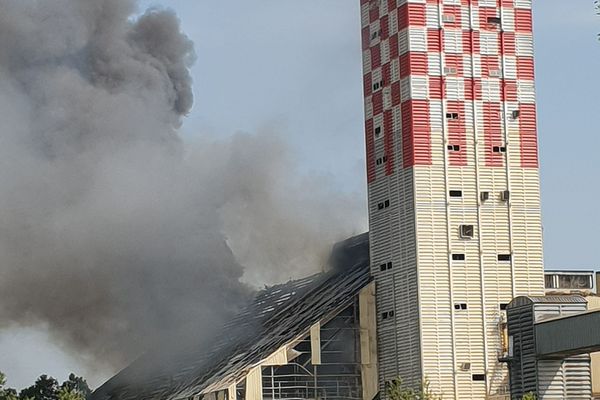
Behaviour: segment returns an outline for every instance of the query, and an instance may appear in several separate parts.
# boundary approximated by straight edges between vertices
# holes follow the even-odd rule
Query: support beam
[[[251,370],[246,377],[246,393],[245,400],[262,400],[262,366],[260,365]]]
[[[234,383],[228,388],[228,400],[237,400],[237,385],[238,384]]]
[[[375,397],[379,390],[378,379],[377,336],[376,321],[375,283],[373,281],[359,293],[360,342],[361,372],[363,395],[363,400],[371,400]]]
[[[582,354],[600,351],[600,334],[597,329],[600,325],[600,310],[598,310],[537,323],[535,327],[536,345],[536,353],[539,358],[553,358],[560,359]]]
[[[320,322],[318,322],[312,326],[310,330],[311,348],[311,364],[316,365],[321,365],[321,344],[320,331],[321,327]]]

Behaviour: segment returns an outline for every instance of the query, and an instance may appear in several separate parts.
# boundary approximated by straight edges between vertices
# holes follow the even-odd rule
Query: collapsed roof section
[[[226,325],[219,336],[210,344],[181,346],[175,354],[159,357],[153,352],[149,352],[107,382],[94,392],[93,400],[184,399],[227,389],[244,379],[259,365],[278,365],[297,356],[291,353],[295,344],[310,334],[312,328],[330,320],[356,302],[357,297],[370,281],[369,269],[368,234],[366,233],[336,244],[330,262],[332,267],[329,271],[268,288],[259,292],[251,303],[239,315]]]

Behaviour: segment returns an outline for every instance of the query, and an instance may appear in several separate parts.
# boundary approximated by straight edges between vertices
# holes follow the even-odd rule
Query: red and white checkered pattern
[[[361,0],[363,19],[364,85],[365,93],[367,160],[368,181],[372,182],[376,176],[374,130],[380,128],[385,139],[385,152],[388,158],[385,174],[392,174],[395,168],[394,155],[404,168],[432,164],[431,149],[431,135],[442,135],[441,131],[431,128],[444,125],[445,121],[431,120],[447,117],[438,113],[431,114],[431,110],[444,102],[446,111],[459,113],[460,119],[447,121],[449,141],[459,145],[463,142],[467,125],[482,124],[486,154],[485,166],[500,167],[504,166],[504,157],[492,151],[494,146],[502,146],[502,132],[505,116],[519,109],[521,166],[538,168],[535,106],[531,0]],[[461,146],[459,151],[450,153],[450,165],[459,166],[467,164],[466,146]],[[394,154],[393,133],[402,130],[402,154]],[[478,121],[466,121],[465,110],[474,107],[482,112],[477,114]],[[374,90],[374,83],[382,81],[383,86]],[[400,119],[391,118],[394,113],[402,114]]]

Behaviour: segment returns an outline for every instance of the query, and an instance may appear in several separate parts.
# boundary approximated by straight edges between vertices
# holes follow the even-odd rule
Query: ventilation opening
[[[472,380],[475,381],[485,381],[486,379],[486,378],[485,374],[473,374],[472,376]]]
[[[501,18],[499,17],[488,17],[487,20],[488,23],[491,24],[500,25],[501,23]]]
[[[505,262],[510,262],[511,260],[511,255],[509,254],[500,254],[497,256],[498,260],[498,261]]]
[[[385,320],[393,317],[394,315],[394,311],[390,311],[386,312],[383,312],[381,315],[382,319]]]
[[[498,153],[505,153],[506,151],[506,147],[504,146],[494,146],[493,148],[493,152]]]
[[[383,271],[391,270],[393,266],[392,262],[388,262],[380,265],[380,269],[383,273]]]
[[[451,120],[458,120],[459,118],[459,114],[457,113],[446,113],[446,119]]]
[[[489,200],[489,192],[485,191],[486,192],[481,192],[480,194],[480,198],[482,202],[484,202],[488,200]]]
[[[457,73],[457,69],[454,67],[445,67],[444,70],[445,75],[456,75]]]
[[[460,225],[460,237],[464,239],[469,239],[474,237],[474,226],[472,225]]]
[[[463,192],[460,190],[450,190],[449,192],[449,196],[455,198],[461,198],[463,196]]]
[[[442,22],[445,23],[454,23],[456,20],[455,16],[451,14],[443,14],[442,17]]]
[[[374,130],[374,134],[376,139],[380,137],[382,132],[382,131],[381,127],[376,127]]]
[[[453,254],[452,255],[452,260],[455,261],[464,261],[466,257],[465,258],[465,254],[457,253]]]
[[[388,200],[386,200],[383,202],[378,203],[377,208],[378,206],[378,210],[381,210],[389,207],[390,205],[390,201]]]
[[[520,116],[520,110],[513,110],[511,114],[512,119],[514,119],[514,120],[519,118]]]
[[[456,152],[460,151],[460,145],[448,145],[447,147],[449,151],[454,151]]]
[[[465,303],[458,303],[454,305],[455,310],[467,310],[467,304]]]
[[[501,193],[501,200],[506,202],[510,200],[510,191],[506,190],[502,192]]]
[[[500,306],[500,310],[505,311],[507,309],[508,305],[507,303],[501,303]]]

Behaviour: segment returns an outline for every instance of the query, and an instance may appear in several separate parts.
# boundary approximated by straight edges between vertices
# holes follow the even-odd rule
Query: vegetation
[[[55,379],[46,375],[40,376],[33,385],[18,392],[14,389],[5,387],[6,381],[6,376],[0,371],[0,400],[88,400],[91,396],[91,390],[84,379],[73,374],[70,374],[68,379],[61,384]]]
[[[522,398],[522,400],[536,400],[537,398],[534,394],[530,392],[530,393],[525,394]]]
[[[434,393],[430,390],[430,382],[426,379],[422,382],[419,388],[415,390],[415,389],[403,386],[401,378],[398,378],[391,381],[388,381],[386,385],[386,391],[387,397],[391,400],[441,400],[442,396]]]

